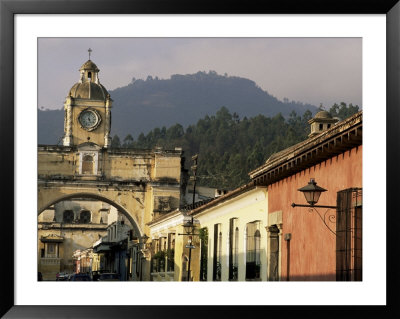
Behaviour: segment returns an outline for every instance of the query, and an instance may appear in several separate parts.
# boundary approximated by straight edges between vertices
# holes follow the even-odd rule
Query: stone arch
[[[122,213],[128,219],[136,233],[139,235],[138,238],[139,242],[142,243],[142,236],[144,235],[144,231],[140,229],[138,221],[134,218],[133,214],[129,213],[125,208],[112,200],[104,196],[91,193],[86,193],[82,192],[80,193],[75,193],[61,196],[45,204],[42,208],[38,210],[38,216],[46,209],[51,206],[59,202],[64,201],[70,200],[76,198],[88,198],[97,200],[105,202],[113,206],[118,209],[118,211]]]

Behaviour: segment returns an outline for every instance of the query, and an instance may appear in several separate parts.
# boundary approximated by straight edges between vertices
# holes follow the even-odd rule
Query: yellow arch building
[[[132,225],[135,239],[142,247],[142,238],[150,232],[147,224],[153,220],[178,208],[181,198],[183,152],[181,148],[166,150],[159,148],[152,150],[122,149],[111,149],[111,136],[110,138],[112,98],[99,79],[99,69],[94,62],[89,59],[79,68],[79,80],[69,91],[64,104],[64,134],[61,145],[38,145],[38,215],[53,205],[62,201],[78,198],[88,198],[105,202],[117,208],[120,213],[126,216]],[[62,246],[63,240],[62,232],[55,240]],[[40,242],[42,236],[39,232],[38,241]],[[70,223],[64,222],[64,229]],[[55,261],[55,268],[60,266]],[[144,279],[149,281],[149,276]]]

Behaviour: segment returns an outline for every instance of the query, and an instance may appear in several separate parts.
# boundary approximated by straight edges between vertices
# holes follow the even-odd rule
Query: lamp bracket
[[[337,210],[337,206],[317,205],[308,205],[298,204],[292,203],[291,207],[304,207],[309,208],[310,213],[311,212],[314,210],[318,215],[324,224],[328,229],[331,232],[336,236],[337,235],[329,226],[326,221],[327,214],[331,208]],[[325,212],[323,218],[316,208],[327,208],[327,210]],[[334,223],[336,218],[337,217],[333,214],[329,215],[328,216],[328,220],[332,223]]]
[[[337,206],[321,205],[311,205],[297,204],[293,203],[290,205],[294,208],[295,207],[305,207],[312,208],[316,207],[318,208],[322,208],[337,209]]]

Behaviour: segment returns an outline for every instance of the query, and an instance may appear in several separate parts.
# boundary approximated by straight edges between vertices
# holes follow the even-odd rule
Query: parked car
[[[98,278],[97,281],[119,281],[119,275],[115,273],[101,273]]]
[[[61,273],[57,273],[56,276],[56,281],[63,281],[68,280],[68,275],[69,277],[68,273],[64,272],[59,272]]]
[[[74,274],[70,276],[69,280],[72,281],[91,281],[91,277],[87,274],[83,274],[77,273],[79,274]]]

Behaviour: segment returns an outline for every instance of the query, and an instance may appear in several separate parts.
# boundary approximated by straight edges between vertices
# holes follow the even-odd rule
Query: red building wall
[[[309,208],[291,207],[291,203],[302,204],[307,204],[303,194],[297,190],[307,184],[313,177],[319,186],[328,190],[322,194],[317,205],[325,205],[336,206],[337,192],[344,189],[355,187],[362,187],[362,145],[348,151],[273,184],[268,187],[268,213],[282,211],[282,221],[281,274],[282,280],[287,280],[288,264],[288,256],[287,243],[284,239],[285,234],[291,233],[290,248],[289,281],[315,281],[336,280],[336,236],[329,231],[315,211],[309,212]],[[317,208],[322,217],[327,209]],[[335,231],[335,224],[328,221],[328,225]],[[331,209],[327,214],[335,212]]]

